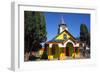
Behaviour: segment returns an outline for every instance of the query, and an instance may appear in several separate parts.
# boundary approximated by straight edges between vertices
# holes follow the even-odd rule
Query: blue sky
[[[47,41],[51,40],[53,38],[57,35],[58,31],[58,25],[60,24],[61,20],[61,16],[63,16],[65,22],[68,28],[70,33],[75,37],[79,37],[80,33],[80,26],[82,23],[86,24],[87,27],[90,32],[90,14],[86,14],[74,13],[62,13],[48,12],[44,12],[45,17],[46,21],[46,25],[47,35]]]

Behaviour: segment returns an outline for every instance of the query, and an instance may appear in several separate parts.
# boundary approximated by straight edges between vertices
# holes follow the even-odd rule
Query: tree
[[[85,24],[81,24],[80,29],[80,41],[82,42],[86,42],[87,46],[90,47],[90,32],[88,30],[87,26]]]
[[[88,30],[85,24],[81,24],[80,29],[80,41],[82,41],[82,42],[86,41],[88,32]]]
[[[48,59],[48,56],[46,51],[44,51],[42,57],[41,55],[41,59],[46,60]]]
[[[31,53],[33,50],[35,52],[39,50],[41,47],[42,49],[42,47],[41,43],[46,41],[46,37],[47,39],[46,34],[47,34],[46,29],[46,25],[45,18],[42,12],[37,12],[29,11],[25,11],[24,14],[24,32],[25,30],[24,36],[25,44],[24,42],[25,48],[25,49],[29,49]]]
[[[85,24],[81,24],[80,29],[80,42],[82,42],[84,44],[83,49],[84,47],[83,54],[85,57],[86,46],[90,47],[90,34],[86,25]]]
[[[87,38],[87,44],[90,49],[90,33],[88,33]]]

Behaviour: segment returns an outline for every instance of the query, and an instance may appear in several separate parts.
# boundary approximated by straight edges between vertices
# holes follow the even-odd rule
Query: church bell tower
[[[65,30],[69,31],[68,30],[67,25],[66,25],[63,17],[62,15],[61,19],[58,29],[58,34],[64,31]]]

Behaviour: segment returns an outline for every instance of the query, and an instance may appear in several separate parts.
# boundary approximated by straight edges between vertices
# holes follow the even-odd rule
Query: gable
[[[51,40],[46,43],[64,43],[68,40],[70,40],[68,39],[72,40],[75,44],[76,40],[67,30],[65,30],[59,34]],[[67,39],[64,39],[64,35],[66,35]]]
[[[76,41],[76,39],[66,30],[63,31],[63,32],[57,35],[54,39],[57,40],[65,40],[64,37],[65,34],[67,38],[68,39],[73,39],[71,40]]]
[[[64,39],[65,34],[68,40],[71,36],[68,34],[68,33],[64,31],[64,32],[58,35],[55,39],[58,40],[64,40]]]

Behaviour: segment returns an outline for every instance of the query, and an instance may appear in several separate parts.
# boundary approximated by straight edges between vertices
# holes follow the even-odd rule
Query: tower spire
[[[65,30],[69,31],[68,30],[68,27],[67,27],[65,22],[63,16],[61,16],[61,19],[58,30],[58,34],[64,31]]]
[[[61,16],[61,24],[65,24],[63,16]]]

